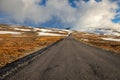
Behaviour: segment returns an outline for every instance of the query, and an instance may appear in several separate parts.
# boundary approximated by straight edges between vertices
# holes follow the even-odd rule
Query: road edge
[[[31,54],[25,56],[11,63],[8,63],[5,67],[4,65],[1,69],[0,67],[0,80],[4,80],[10,76],[14,74],[19,70],[23,68],[29,64],[35,59],[36,59],[36,57],[44,52],[44,51],[57,44],[63,40],[65,39],[63,38],[61,39],[46,47],[37,51],[36,51]]]

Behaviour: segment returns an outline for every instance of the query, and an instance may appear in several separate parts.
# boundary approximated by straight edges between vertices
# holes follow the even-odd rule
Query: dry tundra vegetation
[[[31,53],[35,51],[45,47],[63,38],[63,36],[37,36],[37,33],[32,31],[28,31],[30,32],[25,32],[22,34],[17,35],[9,34],[0,34],[0,67],[1,67],[18,59]],[[7,29],[4,29],[3,28],[8,28],[7,30],[13,31],[14,30],[9,29],[11,28],[5,27],[8,26],[6,25],[0,25],[0,27],[4,27],[1,29],[3,30],[1,31],[5,30]]]
[[[91,33],[79,32],[74,32],[74,37],[80,41],[93,46],[104,49],[110,51],[117,52],[115,53],[120,54],[120,42],[114,41],[110,41],[104,40],[101,38],[107,38],[112,37],[113,38],[120,39],[120,36],[116,36],[106,35],[95,34]]]

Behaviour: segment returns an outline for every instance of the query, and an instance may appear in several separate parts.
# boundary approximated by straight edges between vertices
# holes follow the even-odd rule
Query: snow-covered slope
[[[9,31],[0,31],[0,34],[21,34],[21,32]]]
[[[115,41],[120,42],[120,39],[108,38],[101,38],[104,40],[111,41]]]
[[[114,29],[108,28],[86,28],[88,29],[84,29],[80,30],[83,31],[93,33],[100,34],[107,35],[120,36],[120,31]]]
[[[20,35],[24,35],[29,34],[30,35],[34,34],[32,35],[43,36],[66,36],[72,31],[68,30],[60,29],[56,29],[42,28],[36,28],[25,26],[18,26],[12,25],[0,24],[0,34],[10,34],[15,35],[13,34],[18,35],[19,34]]]
[[[45,32],[38,32],[38,36],[67,36],[65,35],[57,34]]]
[[[24,29],[18,28],[14,28],[15,30],[26,31],[32,31],[29,29]]]

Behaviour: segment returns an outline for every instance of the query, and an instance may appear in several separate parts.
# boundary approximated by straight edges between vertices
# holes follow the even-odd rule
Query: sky
[[[59,28],[66,28],[70,27],[72,29],[76,30],[80,30],[86,28],[92,27],[99,28],[105,28],[103,27],[110,28],[119,29],[120,31],[120,0],[0,0],[0,23],[3,24],[5,23],[10,24],[16,24],[30,26],[40,27]]]

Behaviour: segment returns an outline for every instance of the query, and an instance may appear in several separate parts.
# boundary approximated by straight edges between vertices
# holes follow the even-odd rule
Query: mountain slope
[[[42,28],[36,28],[24,26],[20,26],[10,25],[4,24],[0,24],[0,34],[9,34],[18,35],[16,34],[20,35],[24,35],[27,34],[25,35],[29,34],[39,36],[67,36],[67,34],[70,33],[66,30],[61,30],[63,29],[59,30],[61,29],[56,29]]]
[[[89,28],[80,30],[83,31],[97,34],[110,35],[116,36],[120,36],[120,31],[116,30],[117,29],[107,28],[91,28],[93,27]]]
[[[41,28],[35,28],[24,26],[18,26],[12,25],[0,24],[0,69],[3,66],[16,60],[32,53],[35,51],[39,50],[52,44],[53,43],[54,43],[59,40],[62,39],[68,35],[68,32],[64,30],[53,29]]]

